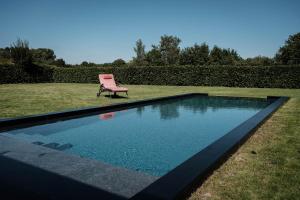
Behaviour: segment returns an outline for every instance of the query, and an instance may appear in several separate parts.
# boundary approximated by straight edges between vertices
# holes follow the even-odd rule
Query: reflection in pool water
[[[99,117],[99,119],[104,120],[112,119],[114,117],[115,113],[116,112],[110,112],[108,113],[100,114]]]

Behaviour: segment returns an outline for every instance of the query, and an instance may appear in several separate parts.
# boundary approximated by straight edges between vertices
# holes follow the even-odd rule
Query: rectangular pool
[[[41,125],[4,132],[2,134],[19,139],[25,140],[31,143],[41,145],[84,157],[101,161],[114,165],[123,167],[157,176],[161,176],[167,173],[186,160],[212,143],[246,120],[270,104],[266,99],[235,98],[194,96],[188,98],[171,99],[144,106],[113,112],[98,114],[75,119],[71,119],[54,123]]]
[[[195,183],[199,184],[237,148],[274,112],[287,101],[289,97],[278,97],[256,98],[211,96],[199,93],[186,94],[112,105],[25,117],[0,120],[0,185],[7,185],[8,189],[14,191],[19,188],[18,194],[41,195],[41,199],[50,196],[59,199],[116,199],[120,200],[129,199],[176,199],[183,196]]]

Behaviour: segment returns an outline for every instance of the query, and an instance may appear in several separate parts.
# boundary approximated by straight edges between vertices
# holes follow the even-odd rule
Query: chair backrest
[[[104,87],[108,88],[112,87],[116,87],[116,85],[113,74],[99,74],[99,80],[101,85],[102,83]]]

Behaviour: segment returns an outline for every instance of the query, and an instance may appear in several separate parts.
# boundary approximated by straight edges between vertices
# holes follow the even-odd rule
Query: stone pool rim
[[[280,107],[289,99],[289,97],[279,96],[267,96],[267,98],[271,103],[266,107],[250,118],[243,122],[207,147],[194,155],[169,172],[152,183],[134,195],[131,199],[176,199],[187,194],[196,183],[199,184],[204,181],[207,176],[216,168],[235,150],[267,119]],[[5,119],[0,119],[0,132],[48,123],[52,123],[59,120],[65,120],[82,117],[90,115],[115,111],[132,108],[170,99],[185,98],[196,96],[209,96],[208,93],[187,93],[189,94],[184,94],[136,101],[124,103],[113,104],[106,106],[85,108],[61,112],[56,112],[38,115]],[[264,99],[266,98],[246,97],[224,96],[211,96],[213,97],[217,97],[233,99],[241,99],[245,98],[250,99]],[[109,195],[104,199],[120,199],[120,196]],[[8,177],[13,175],[0,173]],[[61,197],[65,198],[69,194],[65,194],[66,196],[62,195]],[[95,192],[95,196],[102,193]],[[75,194],[80,192],[74,190]],[[3,170],[1,166],[0,164],[0,170]],[[51,172],[55,173],[55,169]],[[0,156],[6,156],[4,154]],[[99,188],[93,188],[96,190]],[[32,182],[35,183],[34,179]]]

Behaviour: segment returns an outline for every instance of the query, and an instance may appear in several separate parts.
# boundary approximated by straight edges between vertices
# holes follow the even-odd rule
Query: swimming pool
[[[174,99],[158,102],[152,105],[142,106],[125,110],[100,114],[48,124],[25,128],[2,133],[2,134],[19,139],[23,139],[34,144],[39,144],[51,148],[61,150],[67,153],[72,153],[84,157],[94,159],[130,169],[144,172],[156,176],[162,176],[196,153],[203,149],[235,127],[261,110],[269,104],[267,100],[255,99],[234,99],[228,98],[196,96],[182,99]]]
[[[185,95],[174,98],[166,98],[149,102],[145,102],[122,107],[112,107],[103,111],[94,111],[89,114],[74,118],[73,117],[63,118],[59,120],[50,120],[50,123],[38,123],[33,126],[16,128],[9,130],[5,130],[0,135],[33,144],[42,148],[50,148],[64,153],[98,161],[129,170],[144,174],[150,177],[154,177],[153,182],[158,178],[171,174],[178,168],[198,153],[206,150],[242,124],[260,113],[274,103],[274,99],[259,98],[216,97],[212,96],[192,94],[194,95]]]

